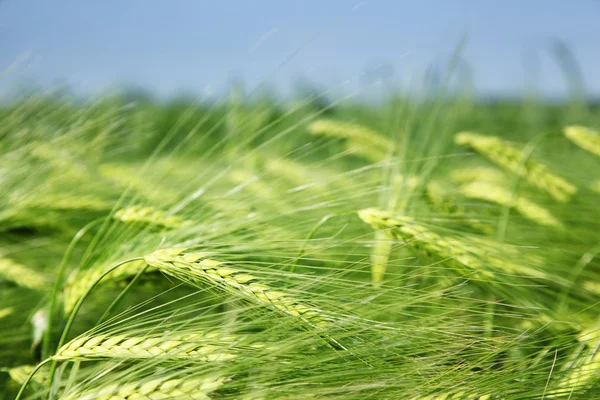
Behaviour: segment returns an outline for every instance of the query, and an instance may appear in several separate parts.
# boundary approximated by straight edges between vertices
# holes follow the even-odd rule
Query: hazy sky
[[[210,86],[215,90],[223,89],[233,77],[241,77],[250,89],[265,79],[275,88],[283,90],[298,76],[305,76],[332,88],[347,80],[353,88],[366,80],[360,75],[381,64],[384,77],[391,72],[403,82],[417,82],[428,66],[450,55],[464,34],[468,34],[468,41],[463,54],[470,64],[477,91],[484,94],[521,92],[535,74],[537,86],[549,94],[559,94],[565,90],[564,80],[548,49],[552,39],[563,39],[577,57],[589,93],[600,96],[600,0],[514,0],[510,1],[472,0],[348,0],[214,0],[210,1],[194,0],[5,0],[0,2],[0,71],[5,71],[2,86],[28,81],[43,85],[66,81],[78,91],[93,92],[125,83],[139,84],[161,95],[169,95],[180,91],[199,92]]]

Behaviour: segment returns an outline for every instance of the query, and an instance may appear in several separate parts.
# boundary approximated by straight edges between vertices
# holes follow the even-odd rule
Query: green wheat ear
[[[31,365],[23,365],[21,366],[4,369],[8,374],[12,380],[21,385],[25,382],[30,373],[34,370],[35,366]],[[33,378],[35,382],[39,385],[43,384],[47,377],[48,372],[47,370],[43,370],[35,374]]]
[[[246,272],[235,269],[228,264],[212,259],[206,253],[192,252],[187,252],[185,248],[171,248],[157,251],[143,258],[151,266],[168,275],[173,276],[181,280],[195,282],[201,285],[205,283],[211,283],[219,285],[252,301],[275,309],[283,313],[298,319],[307,324],[316,327],[328,327],[330,323],[321,310],[306,305],[293,298],[283,291],[274,289],[264,284],[260,283],[260,279]]]
[[[564,135],[571,141],[583,149],[599,157],[600,157],[600,133],[597,131],[583,126],[575,125],[573,126],[568,126],[563,129]]]
[[[177,216],[172,216],[161,210],[156,209],[152,207],[133,206],[118,210],[112,217],[116,220],[128,224],[137,224],[146,225],[170,229],[181,228],[189,225],[192,223]]]
[[[34,270],[7,258],[0,258],[0,278],[14,283],[20,286],[31,289],[40,290],[48,289],[50,286],[50,280],[44,275]]]
[[[88,269],[80,270],[74,270],[65,283],[63,291],[64,301],[64,311],[68,314],[73,308],[79,299],[88,289],[105,271],[107,265],[97,265]],[[111,273],[107,277],[102,280],[102,284],[118,282],[135,276],[146,264],[144,261],[136,261],[124,265]]]
[[[207,377],[205,378],[194,378],[176,379],[156,378],[144,381],[127,383],[114,383],[109,385],[97,387],[93,389],[83,390],[76,388],[60,398],[62,400],[131,400],[168,399],[187,399],[210,400],[209,394],[216,390],[226,382],[228,378],[220,377]]]
[[[416,222],[412,217],[400,215],[374,208],[369,208],[358,211],[359,218],[376,229],[385,231],[387,235],[394,239],[404,241],[416,250],[443,260],[463,275],[478,276],[490,278],[495,276],[495,272],[524,275],[547,280],[549,276],[545,273],[534,268],[514,264],[506,261],[499,257],[487,254],[477,246],[456,238],[442,236],[432,231],[425,226]]]
[[[14,308],[10,307],[0,308],[0,319],[1,319],[13,314],[14,312]]]
[[[208,362],[219,362],[231,360],[236,357],[236,350],[233,345],[240,339],[232,335],[227,336],[216,333],[173,334],[156,337],[117,335],[106,336],[102,335],[79,337],[63,346],[52,358],[58,361],[92,360],[109,359],[184,359]]]
[[[373,149],[371,155],[384,155],[393,147],[393,143],[379,132],[361,125],[328,119],[320,119],[311,123],[308,127],[308,131],[313,135],[328,136],[348,140],[351,148],[369,146]]]
[[[510,172],[526,179],[529,184],[547,193],[556,200],[562,202],[567,202],[577,191],[576,187],[564,179],[552,172],[549,168],[542,164],[529,158],[524,159],[522,150],[517,148],[512,144],[497,137],[487,136],[471,132],[460,132],[455,135],[455,142],[460,145],[470,147],[499,166]]]
[[[528,219],[540,225],[560,229],[565,229],[564,225],[547,209],[522,196],[518,196],[507,189],[501,186],[486,182],[472,182],[461,187],[460,190],[463,195],[470,198],[492,202],[507,207],[513,208],[523,216]]]

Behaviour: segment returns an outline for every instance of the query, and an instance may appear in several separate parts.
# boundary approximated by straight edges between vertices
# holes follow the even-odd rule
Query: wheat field
[[[576,101],[559,104],[520,101],[488,103],[464,97],[440,96],[418,99],[394,95],[382,104],[356,101],[327,102],[308,96],[288,104],[269,97],[250,97],[240,102],[130,102],[116,95],[82,103],[62,97],[35,94],[0,108],[0,399],[430,399],[600,399],[600,134],[600,108]]]

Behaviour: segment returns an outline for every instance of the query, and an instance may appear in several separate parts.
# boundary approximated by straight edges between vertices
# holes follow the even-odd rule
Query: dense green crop
[[[127,102],[114,98],[83,104],[35,96],[0,109],[0,399],[13,399],[26,380],[21,398],[102,399],[543,399],[593,399],[600,395],[600,174],[597,149],[600,112],[579,102],[561,105],[526,102],[487,103],[439,97],[422,100],[394,97],[379,106],[347,102],[322,104],[309,97],[284,105],[271,100],[207,104]]]

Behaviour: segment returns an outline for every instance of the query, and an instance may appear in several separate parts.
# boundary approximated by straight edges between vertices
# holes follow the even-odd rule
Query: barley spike
[[[197,378],[185,379],[164,379],[157,378],[144,381],[134,382],[121,384],[115,383],[109,385],[97,387],[91,390],[84,391],[80,391],[76,388],[60,398],[62,400],[146,400],[169,399],[206,400],[210,399],[209,394],[220,387],[227,379],[222,377],[212,377],[201,379]]]
[[[216,333],[200,334],[174,335],[160,337],[140,337],[121,335],[106,336],[102,335],[94,336],[84,336],[77,338],[63,346],[52,358],[58,361],[90,360],[107,358],[114,359],[131,359],[164,358],[175,359],[179,358],[199,360],[208,362],[225,361],[235,358],[235,354],[228,351],[237,339],[232,336],[220,336]]]
[[[544,165],[534,160],[530,159],[523,160],[523,155],[522,151],[511,144],[496,137],[486,136],[470,132],[461,132],[456,134],[455,138],[455,142],[460,145],[470,147],[496,164],[515,174],[524,177],[528,183],[547,193],[556,200],[562,202],[567,202],[577,191],[576,187],[564,179],[558,176],[551,171]]]
[[[47,287],[49,283],[47,277],[34,270],[17,263],[10,259],[6,258],[0,258],[0,279],[4,279],[12,282],[20,286],[31,289],[41,290]]]
[[[572,126],[568,126],[563,129],[563,132],[566,137],[574,143],[583,149],[599,157],[600,157],[600,133],[592,129],[581,126],[576,125]]]
[[[208,281],[231,289],[260,304],[267,305],[279,311],[297,318],[310,325],[317,327],[323,327],[329,324],[323,316],[321,310],[310,307],[288,297],[284,292],[273,289],[259,282],[258,278],[248,273],[231,268],[228,264],[211,259],[206,254],[194,252],[187,253],[181,248],[172,248],[157,251],[143,258],[147,263],[164,273],[183,280]]]

